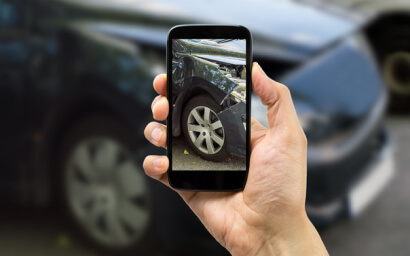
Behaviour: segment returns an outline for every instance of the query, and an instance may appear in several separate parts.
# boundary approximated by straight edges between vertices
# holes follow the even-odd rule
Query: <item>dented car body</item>
[[[173,110],[173,136],[177,136],[181,135],[183,122],[181,122],[182,114],[185,104],[195,96],[205,94],[209,96],[222,107],[216,114],[221,122],[224,130],[230,132],[224,132],[224,140],[228,153],[245,158],[246,152],[246,133],[245,129],[246,117],[246,55],[245,51],[233,48],[229,45],[231,41],[222,39],[212,40],[196,40],[178,39],[173,41],[172,45],[173,49],[172,70],[172,84],[173,92],[172,96]]]

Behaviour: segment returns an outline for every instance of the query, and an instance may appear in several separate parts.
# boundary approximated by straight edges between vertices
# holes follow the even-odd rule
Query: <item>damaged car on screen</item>
[[[245,129],[246,125],[246,55],[245,51],[234,47],[232,39],[200,40],[190,39],[173,40],[172,78],[173,84],[172,103],[174,107],[172,113],[174,119],[172,130],[173,136],[178,137],[183,133],[187,142],[194,151],[204,159],[216,161],[223,161],[232,154],[245,158],[246,133]],[[209,129],[209,133],[202,132],[204,127]]]

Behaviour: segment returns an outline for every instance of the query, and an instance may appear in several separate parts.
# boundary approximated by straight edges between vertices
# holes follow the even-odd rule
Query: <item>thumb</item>
[[[267,115],[269,123],[269,127],[272,128],[279,125],[291,126],[295,125],[299,125],[297,116],[292,100],[289,90],[286,86],[275,81],[269,78],[264,72],[261,68],[259,64],[255,62],[252,69],[252,85],[254,93],[259,97],[262,103],[267,106],[268,111]]]

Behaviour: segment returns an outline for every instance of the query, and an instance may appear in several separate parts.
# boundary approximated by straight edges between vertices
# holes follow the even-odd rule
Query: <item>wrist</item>
[[[305,213],[297,218],[292,218],[292,222],[287,224],[281,225],[281,227],[276,229],[271,232],[268,232],[259,248],[254,254],[258,256],[284,255],[314,255],[316,256],[329,255],[317,231],[310,221]]]

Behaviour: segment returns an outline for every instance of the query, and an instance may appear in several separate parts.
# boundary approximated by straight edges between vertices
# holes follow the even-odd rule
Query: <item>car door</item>
[[[24,7],[23,2],[14,0],[0,0],[0,160],[9,159],[11,152],[12,154],[19,142],[19,131],[21,131],[24,105],[24,87],[26,63],[27,58],[26,37]]]

